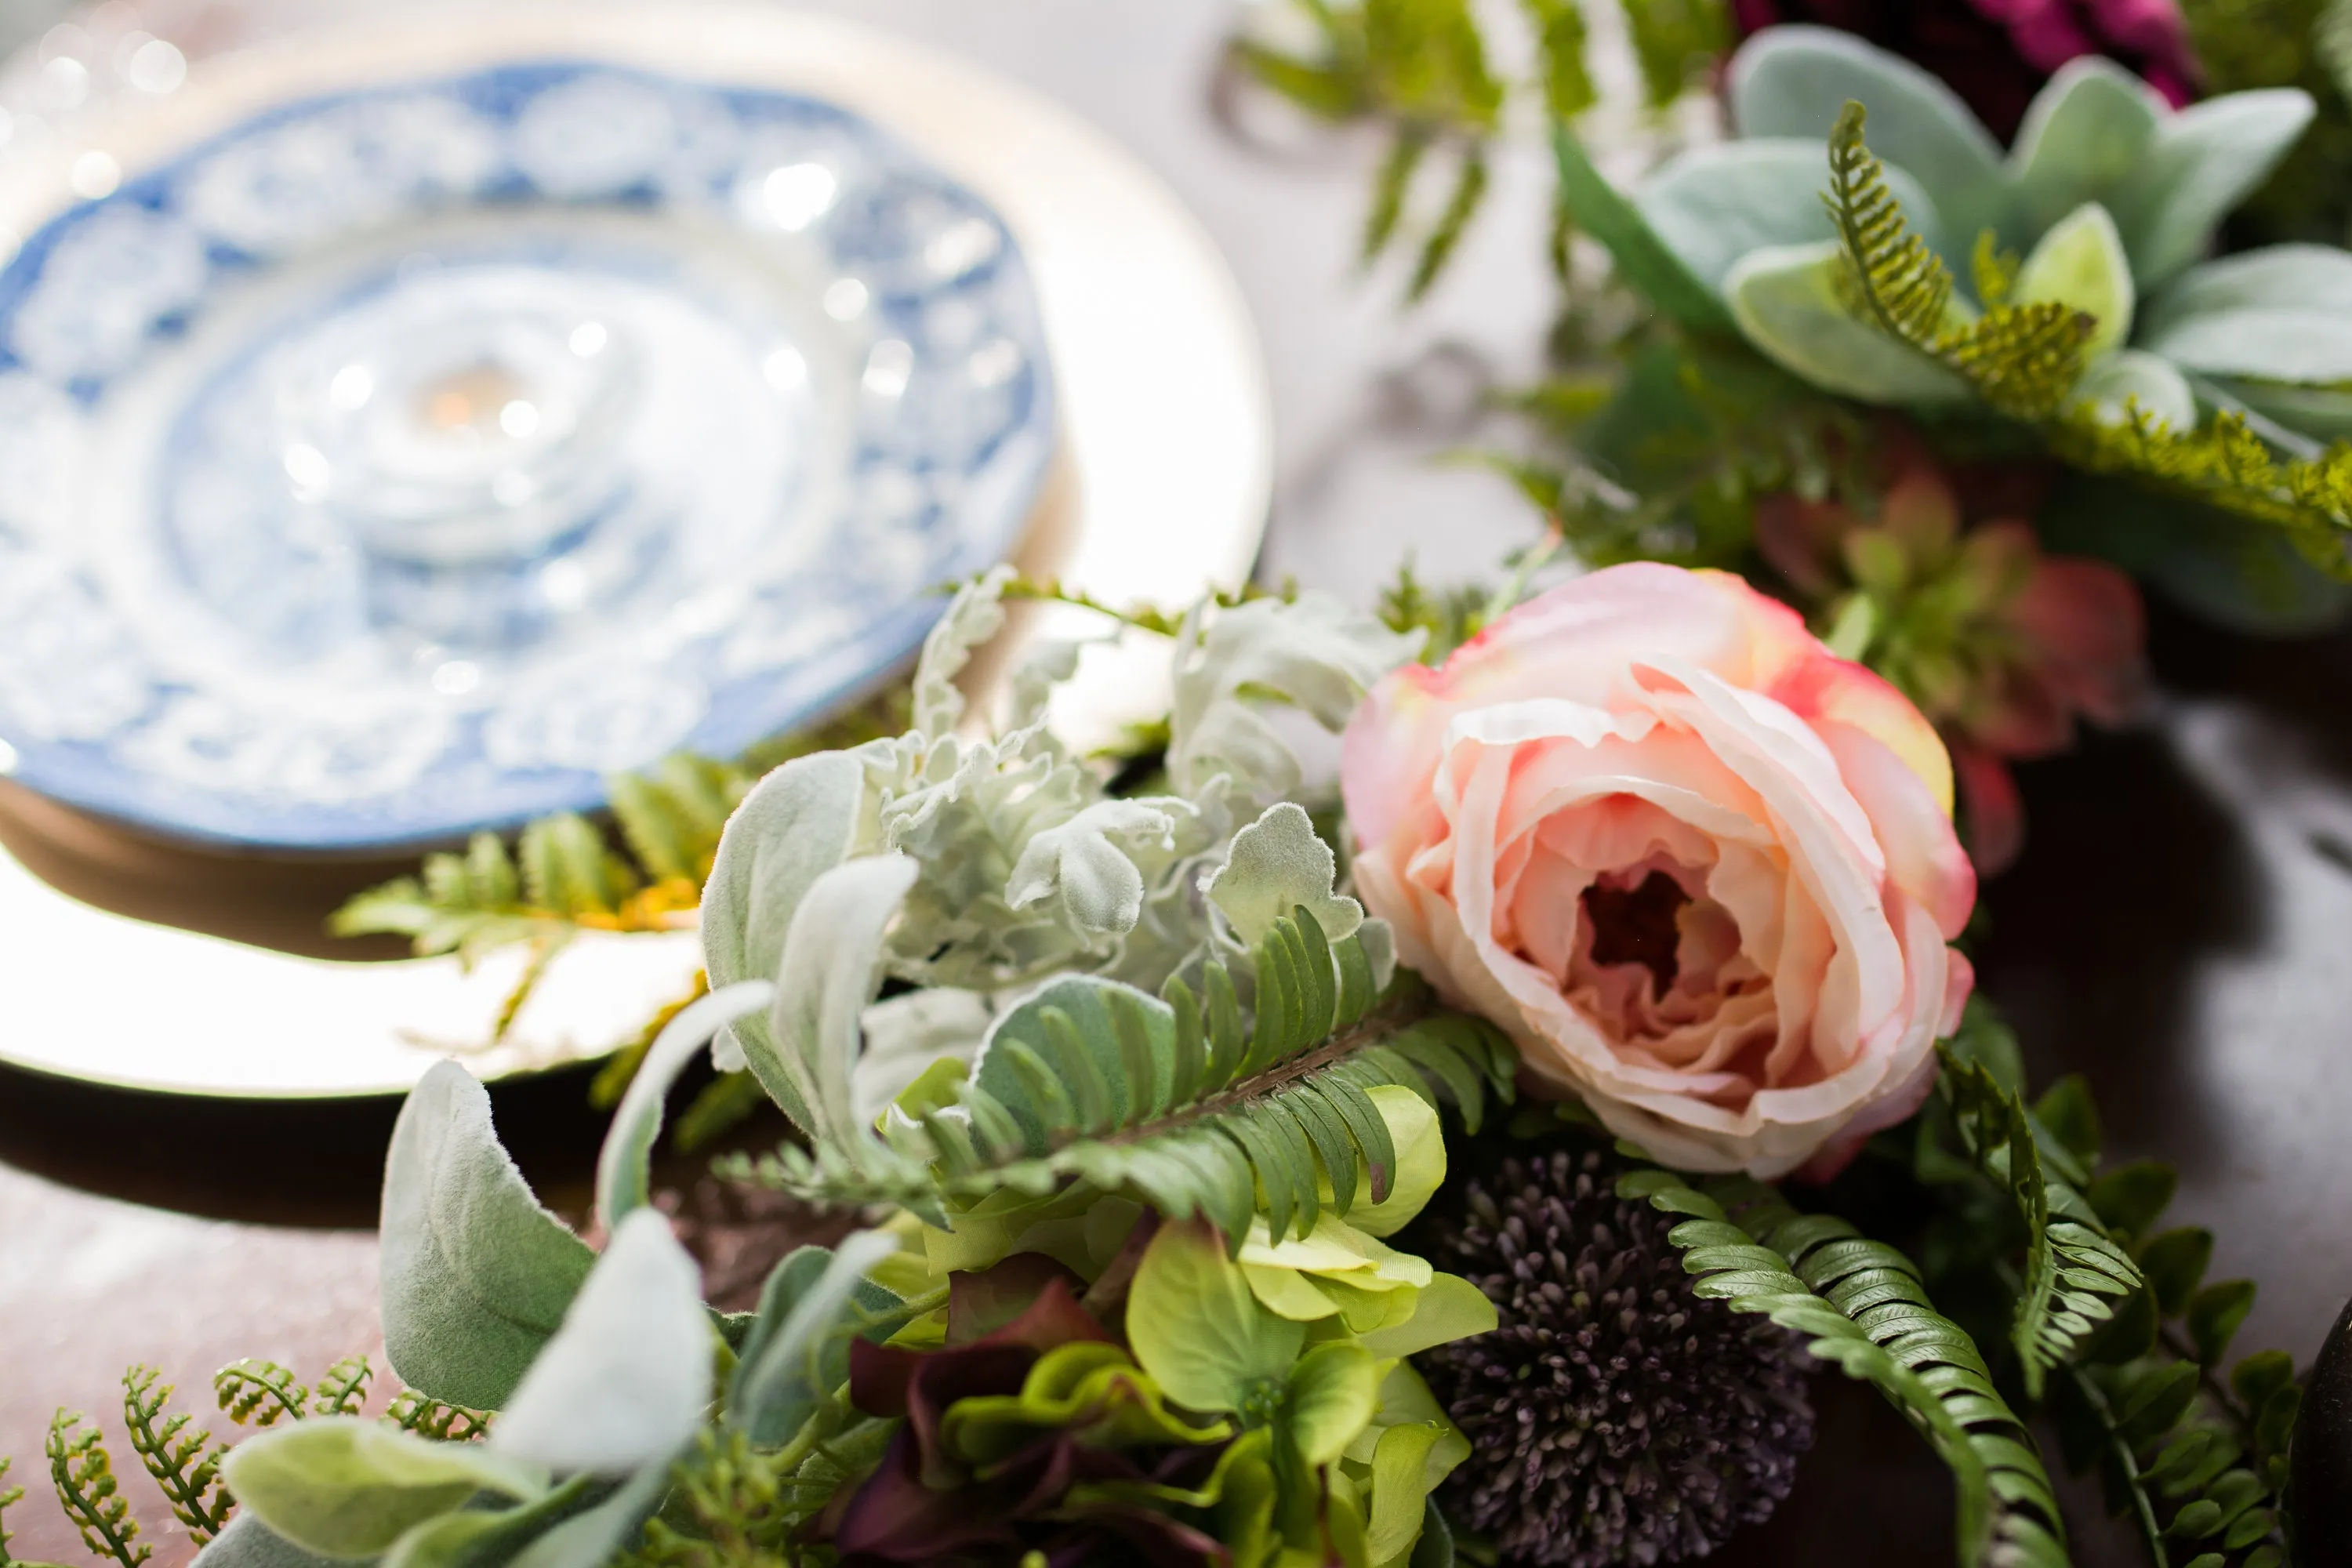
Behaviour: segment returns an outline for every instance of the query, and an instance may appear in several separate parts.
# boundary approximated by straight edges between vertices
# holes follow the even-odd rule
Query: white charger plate
[[[1067,111],[989,72],[860,27],[755,5],[696,3],[451,12],[405,9],[395,18],[300,34],[197,64],[177,95],[26,166],[0,188],[0,226],[24,236],[71,204],[74,163],[94,148],[132,171],[276,103],[379,82],[553,56],[801,93],[869,118],[970,187],[1003,218],[1027,263],[1052,359],[1062,437],[1055,475],[1019,558],[1104,600],[1176,602],[1246,577],[1266,519],[1273,453],[1267,390],[1253,328],[1230,273],[1195,222],[1154,174]],[[300,957],[111,915],[66,897],[0,854],[0,1061],[105,1085],[205,1095],[301,1099],[402,1091],[439,1058],[458,1053],[484,1079],[541,1068],[606,1053],[688,984],[700,958],[694,935],[588,937],[560,958],[504,1041],[484,1045],[522,956],[507,953],[465,974],[450,958],[363,964]],[[1059,710],[1072,729],[1097,736],[1164,703],[1152,648],[1092,649]],[[1024,636],[1084,626],[1076,612],[1031,617]]]

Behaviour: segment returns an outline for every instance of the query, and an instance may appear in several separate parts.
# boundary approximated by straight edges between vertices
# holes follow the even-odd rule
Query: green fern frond
[[[369,1358],[362,1354],[344,1357],[333,1363],[320,1378],[311,1395],[311,1413],[323,1415],[351,1415],[359,1414],[366,1397],[366,1386],[374,1373]]]
[[[1834,1215],[1801,1215],[1771,1189],[1741,1177],[1707,1181],[1699,1191],[1671,1173],[1654,1169],[1632,1173],[1620,1182],[1619,1194],[1688,1217],[1670,1233],[1701,1295],[1726,1301],[1736,1311],[1759,1313],[1809,1338],[1811,1353],[1877,1387],[1929,1441],[1952,1472],[1956,1489],[1958,1561],[1963,1568],[2066,1568],[2063,1521],[2029,1430],[2000,1398],[1980,1353],[1964,1331],[1934,1310],[1912,1263],[1895,1249],[1866,1239]]]
[[[247,1358],[237,1361],[217,1371],[213,1380],[219,1408],[237,1424],[268,1427],[281,1420],[299,1420],[304,1418],[310,1388],[296,1380],[291,1370],[271,1361]]]
[[[2004,303],[2015,270],[1986,245],[1980,245],[1976,264],[1979,279],[1990,284],[1985,312],[1973,322],[1955,323],[1950,320],[1955,284],[1949,270],[1912,227],[1887,184],[1884,165],[1864,141],[1867,112],[1860,102],[1848,100],[1830,138],[1830,189],[1822,195],[1841,243],[1840,291],[1853,310],[1875,321],[1883,330],[1956,373],[1996,412],[2028,422],[2044,420],[2059,412],[2083,374],[2085,348],[2096,322],[2078,310],[2056,302]]]
[[[1103,1190],[1130,1190],[1171,1219],[1205,1215],[1239,1247],[1261,1207],[1276,1236],[1312,1229],[1327,1180],[1338,1211],[1386,1195],[1396,1155],[1368,1089],[1392,1083],[1454,1102],[1475,1131],[1487,1093],[1508,1102],[1516,1058],[1504,1037],[1481,1019],[1438,1010],[1414,984],[1382,1001],[1374,995],[1372,965],[1356,935],[1331,944],[1305,909],[1276,921],[1255,950],[1255,1026],[1245,1026],[1233,979],[1219,963],[1205,967],[1202,996],[1171,978],[1160,999],[1114,982],[1077,975],[1051,984],[999,1021],[971,1078],[955,1086],[953,1102],[891,1120],[887,1142],[784,1147],[758,1163],[732,1168],[813,1202],[844,1205],[893,1200],[937,1215],[939,1200],[971,1201],[1005,1188],[1042,1194],[1076,1179]]]
[[[2024,1268],[2011,1331],[2029,1398],[2042,1399],[2050,1372],[2076,1359],[2096,1328],[2114,1318],[2116,1301],[2147,1289],[2147,1282],[2127,1252],[2107,1237],[2098,1216],[2075,1185],[2057,1171],[2045,1171],[2045,1152],[2060,1163],[2072,1163],[2066,1150],[2043,1134],[2018,1095],[1999,1084],[1984,1066],[1946,1048],[1938,1086],[1963,1145],[1980,1171],[2011,1193],[2026,1230]]]
[[[1822,198],[1835,226],[1842,249],[1841,286],[1850,303],[1875,319],[1885,331],[1932,354],[1942,335],[1955,285],[1948,270],[1910,225],[1886,183],[1884,166],[1863,140],[1867,112],[1860,102],[1849,100],[1840,114],[1829,143],[1830,186]]]
[[[2253,432],[2241,414],[2224,410],[2197,430],[2179,433],[2134,401],[2120,422],[2106,422],[2084,410],[2070,411],[2049,433],[2054,452],[2070,463],[2092,472],[2116,475],[2281,529],[2315,565],[2337,578],[2352,578],[2344,535],[2352,530],[2352,447],[2340,442],[2315,458],[2281,458]]]
[[[2006,302],[2013,289],[2021,264],[2020,257],[2013,251],[2001,249],[1994,233],[1988,229],[1979,232],[1972,255],[1972,280],[1979,300],[1987,307],[1996,307]]]
[[[612,780],[610,805],[628,849],[649,880],[680,879],[698,887],[708,875],[725,822],[750,785],[745,770],[696,755],[680,752],[662,760],[647,773],[625,775]]]
[[[2091,316],[2054,300],[1995,306],[1971,325],[1945,333],[1937,344],[1938,356],[1965,377],[1988,405],[2005,416],[2030,422],[2047,419],[2063,408],[2085,366],[2085,348],[2096,325]]]
[[[210,1541],[226,1523],[232,1502],[219,1479],[219,1465],[227,1449],[204,1429],[187,1432],[194,1419],[188,1413],[164,1414],[174,1390],[172,1385],[156,1386],[161,1373],[151,1366],[132,1366],[123,1373],[124,1416],[129,1440],[176,1517],[199,1544]]]
[[[56,1494],[62,1509],[92,1554],[111,1559],[122,1568],[139,1568],[152,1554],[152,1547],[138,1539],[140,1529],[121,1492],[111,1458],[97,1427],[82,1428],[83,1415],[59,1407],[48,1428],[45,1446]]]
[[[394,1398],[382,1417],[384,1422],[417,1435],[441,1441],[463,1442],[477,1440],[487,1434],[491,1421],[488,1413],[437,1401],[413,1389],[403,1388]]]
[[[60,1568],[58,1564],[46,1563],[16,1557],[7,1549],[13,1535],[5,1525],[5,1514],[7,1508],[21,1500],[25,1495],[24,1487],[6,1485],[6,1478],[13,1460],[7,1456],[0,1456],[0,1568]]]

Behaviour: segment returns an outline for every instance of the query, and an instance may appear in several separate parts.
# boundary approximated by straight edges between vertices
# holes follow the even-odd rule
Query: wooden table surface
[[[2247,643],[2158,614],[2153,643],[2160,695],[2144,722],[2024,773],[2032,845],[2019,870],[1991,886],[1982,983],[2017,1023],[2037,1077],[2088,1073],[2118,1153],[2162,1155],[2182,1169],[2178,1216],[2218,1231],[2216,1273],[2258,1277],[2263,1294],[2240,1342],[2311,1355],[2352,1285],[2352,637],[2299,643]],[[970,53],[1061,99],[1127,143],[1179,189],[1228,254],[1265,338],[1277,410],[1282,473],[1262,571],[1367,598],[1405,549],[1437,580],[1477,574],[1528,531],[1528,514],[1495,481],[1429,460],[1482,435],[1481,393],[1532,369],[1549,293],[1540,263],[1546,172],[1529,148],[1500,159],[1494,203],[1434,299],[1400,314],[1393,275],[1358,278],[1352,252],[1370,148],[1358,138],[1234,132],[1212,102],[1224,0],[834,0],[823,6]],[[39,1487],[41,1436],[58,1405],[90,1411],[119,1435],[121,1368],[151,1361],[205,1406],[210,1371],[237,1355],[269,1356],[311,1374],[338,1355],[376,1348],[371,1220],[392,1104],[226,1105],[109,1093],[0,1072],[0,1447],[36,1492],[10,1514],[17,1556],[79,1561],[79,1548]],[[1728,1565],[1948,1560],[1949,1489],[1923,1447],[1874,1396],[1822,1382],[1822,1439],[1782,1513],[1715,1559]],[[551,1203],[579,1201],[600,1127],[577,1072],[500,1087],[494,1094],[501,1132]],[[189,1550],[141,1477],[125,1482],[166,1565]],[[2080,1563],[2135,1561],[2084,1508],[2075,1521]],[[0,985],[42,984],[0,959]]]

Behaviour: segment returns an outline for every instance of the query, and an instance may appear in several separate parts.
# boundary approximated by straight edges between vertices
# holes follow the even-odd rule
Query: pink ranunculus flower
[[[1479,1011],[1513,1035],[1535,1081],[1581,1097],[1611,1130],[1682,1168],[1779,1174],[1834,1170],[1868,1135],[1915,1111],[1934,1082],[1936,1040],[1954,1027],[1974,978],[1966,959],[1948,947],[1973,909],[1976,878],[1950,825],[1951,766],[1934,729],[1894,687],[1824,648],[1794,612],[1729,574],[1633,563],[1580,577],[1512,611],[1435,669],[1408,664],[1377,685],[1346,731],[1342,773],[1360,898],[1395,927],[1401,955],[1453,1003]]]

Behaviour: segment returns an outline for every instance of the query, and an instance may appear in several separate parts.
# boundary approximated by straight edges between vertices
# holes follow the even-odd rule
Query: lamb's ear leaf
[[[2177,368],[2159,355],[2129,348],[2095,359],[2086,369],[2073,392],[2075,402],[2091,404],[2101,420],[2122,424],[2128,400],[2137,399],[2140,406],[2178,431],[2194,428],[2198,417],[2194,392]]]
[[[540,1535],[507,1563],[506,1568],[603,1568],[654,1512],[669,1489],[670,1456],[644,1466],[635,1475],[591,1508],[572,1515]]]
[[[594,1261],[594,1254],[539,1203],[495,1134],[488,1092],[460,1066],[446,1060],[428,1070],[400,1111],[388,1155],[381,1215],[381,1306],[387,1359],[402,1382],[430,1397],[475,1409],[499,1409],[557,1326]]]
[[[2151,305],[2142,326],[2142,346],[2196,373],[2304,385],[2340,398],[2342,384],[2352,382],[2352,257],[2332,247],[2296,245],[2263,247],[2199,266],[2179,276]],[[2304,429],[2303,422],[2290,417],[2284,422]]]
[[[597,1165],[595,1208],[607,1234],[615,1231],[623,1218],[649,1202],[649,1163],[661,1127],[668,1091],[679,1075],[719,1029],[733,1019],[767,1005],[772,995],[773,985],[766,980],[740,981],[686,1005],[665,1026],[641,1060],[607,1131]]]
[[[2146,155],[2131,178],[2117,190],[2111,205],[2138,285],[2144,291],[2168,279],[2198,259],[2211,232],[2229,213],[2264,180],[2306,128],[2315,110],[2312,98],[2298,89],[2282,88],[2229,94],[2204,101],[2161,119]]]
[[[2095,359],[2120,347],[2130,339],[2137,300],[2131,271],[2112,218],[2103,206],[2092,202],[2080,206],[2048,230],[2026,258],[2016,277],[2010,301],[2019,305],[2052,300],[2093,317],[2096,324],[2082,347],[2085,359]]]
[[[722,835],[700,906],[700,926],[709,984],[715,992],[743,980],[774,980],[793,913],[815,879],[847,858],[856,847],[865,805],[865,764],[854,753],[833,752],[796,758],[770,773],[743,799]],[[775,1046],[765,1016],[754,1013],[730,1025],[730,1037],[749,1055],[763,1047],[772,1058]],[[762,1074],[761,1080],[793,1121],[806,1128],[809,1112],[791,1085]]]
[[[409,1529],[382,1560],[382,1568],[479,1568],[510,1562],[517,1553],[594,1504],[599,1488],[595,1477],[575,1476],[542,1496],[512,1508],[492,1510],[467,1508],[433,1519]]]
[[[875,1142],[856,1115],[852,1075],[862,1047],[862,1016],[875,996],[884,933],[921,868],[910,856],[896,853],[851,859],[823,873],[809,886],[786,933],[767,1027],[773,1049],[763,1053],[745,1038],[750,1068],[781,1101],[788,1091],[798,1100],[802,1126],[817,1143],[845,1149]]]
[[[1825,144],[1818,139],[1765,138],[1698,146],[1686,150],[1662,164],[1633,194],[1632,200],[1654,232],[1709,288],[1719,292],[1731,268],[1743,256],[1763,247],[1817,242],[1835,237],[1835,225],[1819,198],[1830,177]],[[1889,166],[1887,182],[1916,228],[1938,255],[1947,255],[1938,208],[1924,188],[1905,171]]]
[[[1837,281],[1842,260],[1838,240],[1810,245],[1765,248],[1742,258],[1727,277],[1726,291],[1741,331],[1759,351],[1807,382],[1832,392],[1876,404],[1906,405],[1964,403],[1972,396],[1966,384],[1949,370],[1852,311],[1842,299]]]
[[[2086,202],[2104,201],[2126,184],[2147,153],[2168,106],[2146,83],[2109,60],[2086,55],[2065,64],[2034,98],[2007,160],[2016,180],[2020,237],[2034,237]]]
[[[775,1445],[788,1440],[847,1374],[850,1339],[869,1325],[905,1321],[890,1310],[895,1300],[865,1279],[866,1272],[896,1250],[897,1242],[884,1232],[864,1231],[846,1237],[829,1258],[819,1248],[802,1248],[778,1265],[763,1292],[760,1313],[728,1393],[727,1422],[758,1444]]]
[[[1623,279],[1664,316],[1689,327],[1718,331],[1729,328],[1730,320],[1717,294],[1652,226],[1642,211],[1600,173],[1575,135],[1564,124],[1554,124],[1553,136],[1560,202],[1579,228],[1608,250]]]
[[[330,1568],[336,1561],[299,1548],[268,1528],[256,1512],[245,1510],[231,1519],[220,1533],[199,1552],[193,1562],[204,1568]]]
[[[2010,178],[2000,145],[1953,90],[1921,67],[1846,33],[1812,26],[1780,26],[1755,34],[1735,53],[1727,75],[1727,100],[1739,137],[1800,137],[1826,142],[1848,100],[1862,102],[1869,111],[1872,150],[1887,163],[1907,171],[1932,195],[1954,238],[1967,244],[1984,228],[2004,234],[2011,225]]]
[[[223,1477],[242,1507],[279,1537],[301,1550],[337,1559],[371,1558],[389,1551],[409,1530],[456,1510],[483,1492],[527,1501],[545,1495],[549,1487],[544,1470],[473,1444],[435,1442],[373,1419],[351,1416],[316,1416],[259,1434],[232,1449],[223,1463]]]
[[[559,1471],[619,1477],[667,1458],[690,1439],[710,1398],[711,1328],[701,1303],[699,1272],[658,1211],[644,1207],[625,1217],[553,1337],[525,1375],[491,1433],[491,1450]]]

